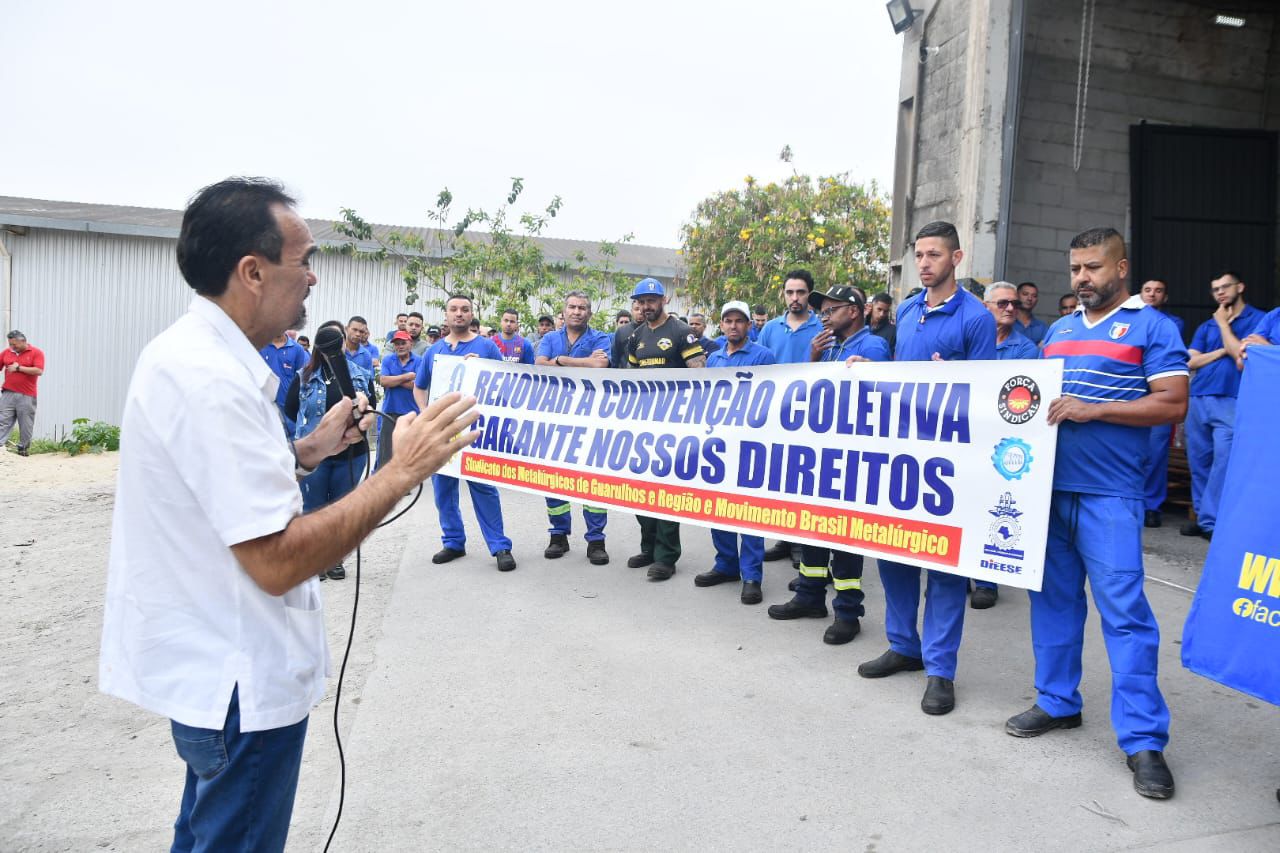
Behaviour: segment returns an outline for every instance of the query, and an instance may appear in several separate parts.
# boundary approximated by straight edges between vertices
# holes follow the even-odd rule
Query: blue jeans
[[[360,455],[351,458],[331,457],[323,460],[312,473],[301,481],[304,512],[310,512],[325,506],[341,498],[353,490],[365,467],[365,461]]]
[[[308,719],[283,728],[245,733],[241,732],[237,688],[233,692],[223,730],[195,728],[171,720],[172,736],[178,754],[187,765],[186,780],[171,850],[175,853],[182,851],[281,851],[285,848],[298,779]]]

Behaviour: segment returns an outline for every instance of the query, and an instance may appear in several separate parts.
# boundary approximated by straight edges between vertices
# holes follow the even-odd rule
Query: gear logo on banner
[[[996,508],[987,512],[995,517],[988,527],[988,541],[983,550],[985,554],[1020,560],[1024,559],[1024,551],[1018,548],[1022,533],[1022,528],[1018,518],[1025,513],[1015,508],[1016,502],[1013,498],[1011,492],[1004,492],[998,502]]]
[[[1037,383],[1029,377],[1020,375],[1012,377],[1003,383],[998,398],[997,410],[1002,419],[1011,424],[1018,425],[1025,424],[1034,418],[1041,405],[1042,395]]]
[[[996,471],[1007,480],[1019,480],[1030,470],[1033,459],[1031,452],[1032,448],[1027,442],[1017,438],[1005,438],[995,445],[991,459]]]

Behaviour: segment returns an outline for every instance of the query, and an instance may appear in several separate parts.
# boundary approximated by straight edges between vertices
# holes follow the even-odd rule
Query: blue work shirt
[[[395,386],[384,389],[385,397],[383,405],[383,412],[397,415],[420,411],[413,397],[413,390],[411,386]],[[422,357],[413,355],[410,349],[408,362],[402,364],[398,356],[394,353],[383,358],[381,362],[381,376],[389,377],[416,373]]]
[[[699,342],[705,352],[709,354],[719,349],[723,344],[723,338],[709,338],[703,335]]]
[[[748,339],[752,342],[758,342],[761,329],[756,327],[754,322],[748,327]]]
[[[793,330],[787,323],[787,313],[766,323],[757,339],[757,343],[771,350],[779,363],[808,363],[811,341],[822,329],[822,324],[816,313],[810,310],[806,321],[797,329]]]
[[[1254,332],[1268,341],[1273,345],[1280,345],[1280,308],[1276,308],[1265,315],[1255,328]]]
[[[361,345],[354,353],[344,347],[343,350],[347,358],[350,362],[359,366],[371,374],[374,372],[374,366],[375,360],[365,348]]]
[[[602,350],[608,357],[612,346],[612,337],[609,333],[593,329],[588,327],[570,347],[568,339],[568,329],[564,328],[548,333],[542,337],[537,349],[537,355],[552,360],[560,356],[575,358],[588,358],[596,350]]]
[[[1048,331],[1049,326],[1041,320],[1033,315],[1028,324],[1023,325],[1020,319],[1015,319],[1015,326],[1026,338],[1039,347]]]
[[[1235,398],[1238,393],[1240,374],[1234,360],[1228,354],[1197,369],[1190,383],[1189,396],[1218,396]],[[1223,340],[1216,319],[1210,318],[1198,327],[1188,348],[1205,354],[1223,347]],[[1241,314],[1230,323],[1231,331],[1241,340],[1251,334],[1265,316],[1262,310],[1247,304]]]
[[[727,345],[721,347],[708,355],[706,364],[707,368],[718,367],[743,367],[772,365],[778,363],[772,351],[758,344],[747,340],[740,349],[731,354],[727,352]]]
[[[928,309],[925,300],[927,289],[904,301],[897,311],[897,337],[894,357],[896,361],[930,361],[936,352],[944,360],[993,360],[997,358],[995,344],[995,319],[982,300],[965,290],[958,288],[951,298],[936,308]]]
[[[272,342],[261,348],[260,353],[271,370],[279,378],[280,382],[276,397],[277,406],[283,408],[288,389],[297,373],[309,363],[310,358],[308,352],[292,338],[287,338],[283,347],[276,347]]]
[[[1039,349],[1035,343],[1024,335],[1018,328],[1019,324],[1016,321],[1005,341],[996,343],[996,358],[1000,360],[1021,359],[1037,359],[1041,356]]]
[[[1139,400],[1149,394],[1151,381],[1187,374],[1187,353],[1173,325],[1142,303],[1139,296],[1132,296],[1094,325],[1087,323],[1084,306],[1054,323],[1045,341],[1042,357],[1063,359],[1063,396],[1074,397],[1090,404]],[[1059,423],[1053,486],[1056,490],[1139,499],[1144,497],[1150,429],[1095,420],[1085,423],[1066,421]]]
[[[442,338],[426,350],[421,359],[416,372],[415,387],[425,390],[430,389],[432,372],[436,355],[454,355],[462,357],[473,354],[478,357],[499,361],[503,360],[501,352],[488,337],[478,335],[473,339],[451,346],[447,338]]]
[[[381,359],[381,354],[379,348],[375,345],[371,343],[363,344],[363,350],[369,354],[372,366],[376,368],[379,364]]]
[[[1167,319],[1174,324],[1178,333],[1180,339],[1185,335],[1185,323],[1182,317],[1165,312],[1160,309],[1152,309],[1159,312]]]
[[[835,342],[822,351],[820,362],[842,362],[853,355],[877,362],[886,362],[892,360],[888,342],[881,337],[873,334],[865,324],[857,332],[841,341]]]

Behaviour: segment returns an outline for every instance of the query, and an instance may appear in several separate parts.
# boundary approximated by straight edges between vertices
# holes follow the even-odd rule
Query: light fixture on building
[[[917,11],[912,9],[909,0],[890,0],[885,5],[891,20],[895,34],[899,34],[910,28],[915,19],[919,15]]]
[[[1231,28],[1243,28],[1246,24],[1245,18],[1231,15],[1217,14],[1213,20],[1214,25]]]

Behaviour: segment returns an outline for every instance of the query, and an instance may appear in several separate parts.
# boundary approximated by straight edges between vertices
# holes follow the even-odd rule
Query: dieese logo
[[[998,398],[998,411],[1003,420],[1011,424],[1019,425],[1029,422],[1039,410],[1042,397],[1040,389],[1034,380],[1027,376],[1019,375],[1010,378],[1003,383]]]

